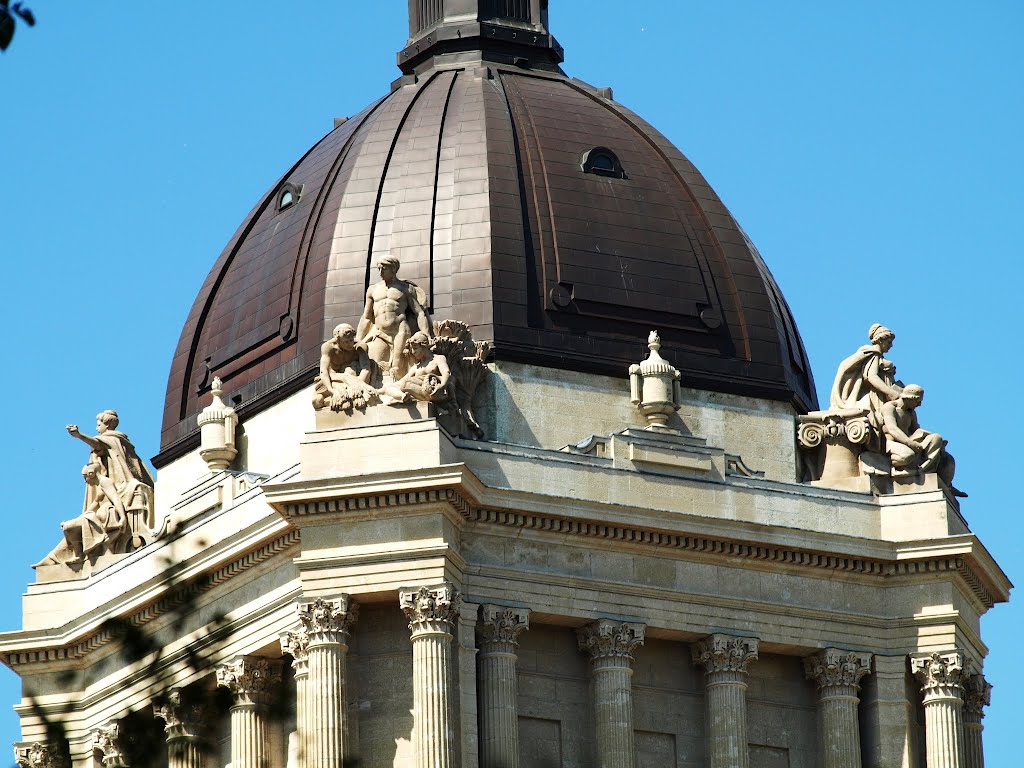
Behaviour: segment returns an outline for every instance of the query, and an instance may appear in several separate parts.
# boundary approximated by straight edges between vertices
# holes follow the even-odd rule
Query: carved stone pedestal
[[[870,439],[872,433],[867,411],[862,409],[841,409],[812,412],[798,417],[798,443],[804,451],[825,451],[821,458],[820,477],[814,483],[828,487],[839,487],[851,490],[870,490],[870,480],[861,471],[859,455]]]

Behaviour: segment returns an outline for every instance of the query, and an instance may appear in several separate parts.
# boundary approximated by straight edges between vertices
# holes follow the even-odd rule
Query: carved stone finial
[[[477,632],[481,642],[488,644],[495,643],[508,645],[515,647],[518,643],[518,638],[521,633],[529,628],[529,610],[524,608],[514,608],[485,604],[480,607],[480,621],[477,627]]]
[[[576,630],[579,649],[588,653],[594,661],[609,658],[627,659],[632,660],[633,651],[644,644],[645,634],[645,625],[640,623],[620,622],[607,619],[600,619]]]
[[[238,453],[235,443],[235,435],[238,422],[238,418],[234,408],[225,405],[221,398],[223,392],[221,378],[214,377],[211,390],[213,398],[211,404],[202,410],[197,420],[201,433],[200,454],[212,472],[227,469]]]
[[[964,686],[964,714],[970,721],[979,722],[984,716],[984,708],[990,705],[992,687],[982,674],[972,674],[967,679]]]
[[[830,689],[842,688],[851,689],[854,693],[860,688],[860,680],[870,672],[871,654],[853,652],[832,648],[827,648],[819,653],[804,659],[804,666],[806,677],[814,681],[819,691],[824,692]]]
[[[660,356],[661,339],[657,331],[652,331],[648,339],[649,355],[642,363],[630,367],[631,402],[638,407],[651,425],[665,426],[669,416],[681,407],[680,372]]]
[[[207,713],[205,708],[201,703],[190,698],[180,689],[176,688],[168,691],[161,701],[154,703],[154,716],[165,721],[165,730],[168,740],[179,738],[192,739],[197,737],[205,724]]]
[[[722,672],[747,673],[750,663],[758,658],[758,639],[749,637],[738,637],[721,634],[714,634],[692,646],[691,650],[694,664],[699,666],[703,666],[707,674]]]
[[[438,585],[421,587],[400,591],[400,605],[409,620],[409,627],[413,630],[428,630],[432,628],[448,631],[446,626],[457,620],[462,600],[461,595],[451,583],[445,582]]]
[[[65,768],[66,762],[60,751],[50,745],[41,743],[17,743],[14,748],[16,764],[21,768]]]
[[[281,684],[282,678],[281,664],[263,657],[248,656],[237,658],[216,668],[216,677],[218,686],[225,687],[234,694],[236,705],[261,704],[268,702],[277,686]]]
[[[346,643],[351,628],[358,619],[358,606],[347,593],[332,599],[318,598],[310,602],[303,603],[298,606],[298,616],[300,624],[300,633],[305,635],[307,645],[326,643]]]
[[[926,696],[930,693],[952,695],[959,697],[964,677],[964,655],[960,651],[934,652],[921,656],[911,657],[911,670],[921,684]]]
[[[93,749],[100,753],[104,768],[127,768],[127,763],[120,740],[121,732],[120,725],[117,721],[113,721],[93,731]]]

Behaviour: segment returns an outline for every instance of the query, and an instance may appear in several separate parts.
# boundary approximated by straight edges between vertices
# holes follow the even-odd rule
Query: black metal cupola
[[[564,57],[562,48],[548,30],[548,0],[409,0],[409,42],[398,55],[398,65],[405,74],[413,74],[434,64],[449,63],[456,66],[476,61],[488,61],[530,68],[557,70]]]

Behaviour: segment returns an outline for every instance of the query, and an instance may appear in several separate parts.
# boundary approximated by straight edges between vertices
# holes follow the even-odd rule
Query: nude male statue
[[[404,373],[402,355],[407,340],[412,333],[410,315],[418,330],[428,337],[432,336],[430,322],[425,309],[425,293],[413,283],[400,280],[397,276],[400,265],[399,259],[389,256],[380,258],[378,265],[381,281],[367,289],[365,309],[358,323],[357,341],[365,346],[371,359],[385,372],[390,374],[395,381]]]
[[[916,384],[905,386],[897,397],[881,406],[882,429],[885,439],[885,451],[889,456],[894,470],[909,471],[936,472],[956,496],[967,496],[954,487],[952,482],[955,470],[955,463],[952,456],[945,451],[946,442],[939,434],[921,429],[915,410],[923,403],[924,389]]]
[[[335,328],[332,337],[321,345],[320,375],[315,378],[314,388],[313,407],[318,410],[328,406],[335,411],[365,408],[377,400],[377,392],[371,384],[375,366],[364,348],[356,342],[356,329],[344,322]]]

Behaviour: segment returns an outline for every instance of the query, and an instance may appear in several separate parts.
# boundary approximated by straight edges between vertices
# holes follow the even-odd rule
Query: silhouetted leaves
[[[32,11],[24,6],[23,2],[16,2],[11,6],[8,0],[0,0],[0,52],[5,51],[12,41],[16,27],[16,20],[19,19],[28,26],[34,26],[36,21],[35,17]]]

